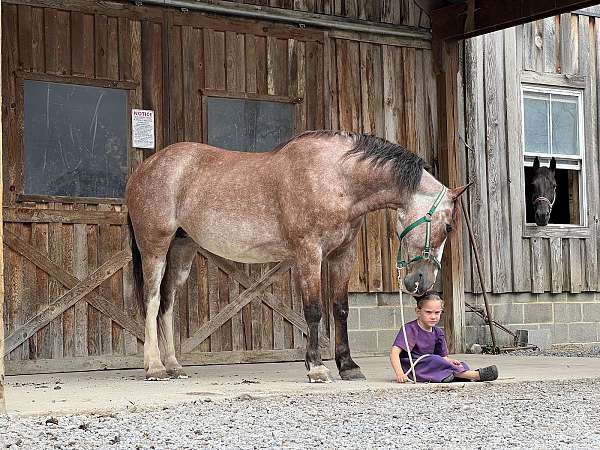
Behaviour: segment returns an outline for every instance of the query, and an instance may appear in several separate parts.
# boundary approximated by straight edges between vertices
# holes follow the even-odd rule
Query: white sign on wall
[[[154,111],[148,110],[132,109],[132,146],[136,148],[153,149],[155,145],[154,132]]]

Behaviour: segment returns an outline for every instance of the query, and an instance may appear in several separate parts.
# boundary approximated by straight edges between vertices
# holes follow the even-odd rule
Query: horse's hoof
[[[309,379],[310,383],[331,383],[332,380],[329,374],[329,370],[325,365],[316,366],[311,368],[307,375]]]
[[[160,369],[162,370],[148,371],[146,374],[146,381],[162,381],[169,380],[170,376],[169,375],[165,369]]]
[[[180,367],[179,368],[169,369],[167,369],[167,372],[171,379],[188,379],[189,377],[184,370]]]
[[[356,367],[356,368],[349,369],[341,371],[339,373],[342,380],[350,381],[365,380],[367,379],[361,371],[360,368]]]

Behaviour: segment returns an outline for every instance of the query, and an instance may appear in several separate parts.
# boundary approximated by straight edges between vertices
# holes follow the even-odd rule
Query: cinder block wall
[[[523,293],[525,294],[492,294],[488,295],[492,308],[493,318],[513,331],[517,329],[525,329],[529,331],[529,342],[544,348],[554,344],[577,343],[595,343],[599,341],[600,335],[600,297],[595,293],[587,293],[573,294],[568,293],[552,294],[548,293],[540,294]],[[468,348],[474,343],[490,343],[489,330],[480,317],[472,313],[466,313],[466,343]],[[495,333],[501,345],[512,345],[511,338],[507,333],[499,330]],[[483,305],[483,295],[466,294],[466,301],[472,304]]]
[[[555,294],[489,294],[494,319],[513,331],[525,328],[529,333],[529,342],[547,349],[554,344],[579,343],[596,343],[600,341],[600,294],[591,293],[571,294],[567,293]],[[353,355],[387,354],[401,325],[399,294],[373,293],[350,293],[349,304],[348,334]],[[467,350],[473,343],[490,344],[489,328],[477,314],[466,312],[465,341]],[[415,318],[415,303],[412,297],[404,295],[404,310],[405,320],[409,321]],[[513,346],[512,336],[496,328],[496,335],[501,346]],[[484,306],[483,295],[466,293],[465,300],[473,305]]]
[[[401,318],[399,294],[375,293],[350,293],[349,298],[348,332],[350,347],[353,355],[363,355],[388,354],[399,329],[402,325]],[[404,315],[406,321],[415,320],[415,303],[412,297],[404,295]]]

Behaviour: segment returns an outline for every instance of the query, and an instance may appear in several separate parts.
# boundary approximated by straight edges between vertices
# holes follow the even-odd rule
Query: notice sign
[[[138,148],[153,149],[155,145],[154,132],[154,111],[148,110],[132,109],[132,146]]]

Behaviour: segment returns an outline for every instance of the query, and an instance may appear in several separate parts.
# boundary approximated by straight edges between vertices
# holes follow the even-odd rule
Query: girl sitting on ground
[[[476,381],[492,381],[498,378],[498,371],[495,365],[473,370],[464,362],[448,357],[448,350],[443,331],[437,325],[439,321],[443,307],[443,300],[436,293],[428,293],[417,300],[416,314],[417,319],[405,324],[406,335],[413,362],[425,355],[414,367],[417,382],[450,382],[458,379]],[[402,383],[409,381],[414,381],[409,358],[406,347],[406,340],[402,329],[400,329],[390,353],[391,364],[396,375],[397,382]]]

